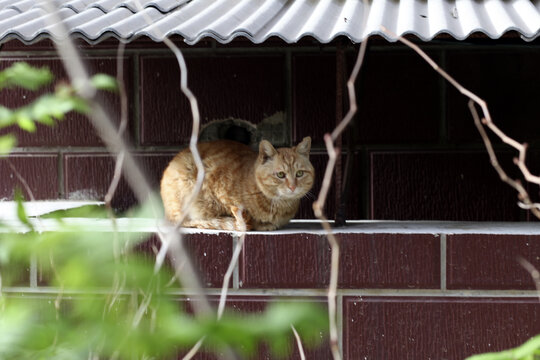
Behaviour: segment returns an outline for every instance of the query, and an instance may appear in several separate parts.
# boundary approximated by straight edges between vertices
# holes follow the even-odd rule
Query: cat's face
[[[306,137],[297,146],[290,148],[283,148],[275,149],[267,140],[262,140],[259,146],[259,154],[255,171],[257,182],[265,195],[273,198],[290,199],[297,199],[301,198],[310,190],[313,185],[315,175],[313,167],[309,160],[309,154],[311,142],[311,137]]]

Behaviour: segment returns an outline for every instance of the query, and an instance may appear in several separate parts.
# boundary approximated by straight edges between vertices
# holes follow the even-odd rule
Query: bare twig
[[[522,257],[518,257],[518,260],[522,267],[529,272],[531,276],[537,290],[537,295],[540,301],[540,272],[528,261],[524,258]]]
[[[207,336],[203,336],[190,350],[182,359],[183,360],[189,360],[193,358],[193,356],[195,356],[200,349],[206,337]]]
[[[239,256],[243,248],[247,227],[244,219],[242,213],[242,208],[238,208],[236,212],[235,217],[240,228],[241,233],[239,237],[232,256],[230,263],[226,272],[224,276],[218,309],[217,315],[218,321],[222,316],[224,311],[230,280],[232,276],[233,272],[238,261]]]
[[[117,52],[117,73],[116,77],[121,104],[121,109],[120,124],[118,130],[118,137],[122,137],[127,126],[128,120],[128,103],[123,73],[124,69],[123,63],[124,61],[123,57],[125,45],[120,41]],[[113,178],[111,182],[107,193],[104,198],[105,204],[110,210],[111,206],[111,202],[120,180],[125,153],[123,150],[117,156]]]
[[[64,288],[64,284],[56,268],[52,252],[50,252],[49,255],[50,265],[52,270],[60,284],[60,289],[54,303],[56,312],[56,317],[57,321],[59,319],[60,307],[63,296]]]
[[[347,82],[350,106],[348,113],[338,125],[331,134],[326,134],[324,138],[329,158],[318,199],[313,203],[313,207],[315,215],[321,222],[322,226],[326,232],[327,238],[331,247],[331,264],[330,281],[327,294],[329,315],[330,335],[330,344],[334,360],[342,359],[339,350],[339,336],[337,328],[337,321],[336,300],[339,269],[339,258],[340,250],[338,241],[334,234],[326,216],[324,215],[323,210],[331,182],[336,160],[340,153],[340,151],[334,147],[334,142],[344,130],[358,110],[354,85],[363,62],[367,46],[367,38],[361,44],[355,65],[351,74]]]
[[[242,209],[238,208],[235,214],[241,233],[236,245],[230,262],[227,270],[224,276],[217,314],[217,319],[220,320],[224,312],[230,280],[237,263],[238,259],[243,247],[247,228],[242,213]],[[183,360],[190,360],[198,351],[204,342],[206,336],[203,336],[183,358]]]
[[[185,265],[185,272],[190,274],[189,279],[185,276],[182,278],[184,285],[191,284],[191,290],[195,290],[199,296],[205,302],[203,312],[209,311],[210,307],[202,289],[196,278],[190,259],[186,256],[181,234],[179,234],[179,229],[188,212],[187,211],[195,200],[199,193],[204,179],[204,167],[197,148],[197,143],[200,126],[200,115],[196,98],[188,86],[188,73],[186,63],[182,53],[178,47],[167,37],[163,37],[163,41],[175,55],[180,69],[180,79],[181,91],[189,100],[193,121],[189,147],[197,168],[197,179],[192,193],[182,210],[183,217],[173,229],[168,229],[168,235],[159,230],[158,235],[161,242],[161,247],[156,258],[156,262],[154,270],[158,271],[162,265],[167,253],[171,255],[172,260],[175,265],[177,275],[179,275],[180,264]],[[152,21],[143,11],[143,5],[137,0],[135,2],[138,9],[143,15],[147,23],[151,25]],[[179,243],[172,248],[173,242]],[[175,261],[175,257],[178,257],[179,262]]]
[[[201,189],[205,173],[204,168],[197,146],[198,136],[200,129],[200,114],[197,99],[191,90],[188,86],[188,73],[185,59],[180,49],[167,37],[156,28],[154,31],[163,39],[163,43],[173,52],[177,60],[180,71],[180,84],[182,93],[185,95],[189,102],[192,115],[192,129],[189,146],[191,153],[197,169],[197,178],[192,192],[190,196],[184,204],[182,211],[182,216],[178,222],[177,231],[180,227],[188,213],[188,210],[196,199]],[[141,12],[147,24],[151,25],[154,21],[143,11],[144,9],[139,0],[135,0],[137,10]]]
[[[231,277],[236,265],[238,261],[239,256],[242,250],[245,238],[245,233],[242,233],[239,237],[236,245],[228,268],[224,276],[218,309],[217,316],[220,320],[223,314],[226,302],[228,289],[229,287]]]
[[[170,230],[168,234],[158,233],[162,246],[156,257],[156,261],[155,270],[159,269],[165,258],[165,254],[169,253],[174,264],[174,256],[185,255],[185,250],[183,245],[182,236],[179,231],[182,224],[189,211],[188,211],[197,197],[203,184],[205,173],[204,167],[197,146],[198,136],[200,128],[200,116],[197,99],[188,86],[188,75],[187,66],[183,55],[180,49],[167,37],[161,36],[165,45],[173,52],[177,60],[180,70],[180,79],[181,91],[187,98],[190,104],[190,108],[192,113],[192,130],[189,147],[195,164],[197,169],[197,178],[191,195],[183,205],[182,212],[182,216],[172,231]],[[182,281],[185,288],[186,282],[193,284],[190,290],[195,290],[196,295],[203,301],[201,312],[208,314],[210,307],[207,299],[196,277],[189,257],[183,256],[181,262],[175,264],[177,276],[180,268],[180,263],[186,268],[188,274],[193,274],[190,276],[183,276]],[[183,359],[189,359],[196,354],[204,340],[204,336],[191,350]],[[225,353],[226,358],[234,358],[234,353],[229,349],[225,349]],[[153,21],[143,12],[142,13],[149,25]],[[135,0],[138,10],[143,10],[142,6],[138,0]],[[201,306],[195,301],[193,306]],[[176,235],[171,238],[171,233]]]
[[[117,60],[116,78],[120,100],[120,122],[117,133],[117,137],[122,137],[128,124],[128,100],[125,86],[124,75],[124,55],[125,45],[120,42],[117,51],[116,61]],[[104,198],[105,205],[114,228],[113,243],[114,259],[115,263],[119,261],[119,255],[117,249],[118,242],[117,223],[111,203],[121,178],[125,154],[125,151],[120,151],[116,158],[115,167],[112,179],[107,192]],[[108,295],[107,304],[104,309],[103,316],[110,312],[124,288],[126,279],[126,273],[122,272],[122,279],[120,282],[117,270],[114,275],[112,294]],[[120,251],[120,255],[125,255],[126,251]],[[128,246],[127,242],[123,245]]]
[[[520,180],[515,180],[509,177],[500,164],[498,160],[492,144],[484,128],[474,105],[473,99],[468,101],[469,108],[474,120],[475,125],[477,128],[483,141],[489,156],[491,164],[498,174],[501,180],[513,188],[518,192],[518,200],[519,198],[518,206],[529,209],[534,215],[540,218],[540,211],[538,204],[534,204],[531,200],[527,191]]]
[[[72,42],[67,35],[67,31],[57,13],[53,2],[49,0],[45,4],[51,16],[47,19],[53,24],[56,24],[63,34],[66,41],[55,41],[56,48],[61,57],[69,77],[79,96],[88,102],[91,108],[89,115],[93,125],[101,137],[110,153],[116,153],[125,152],[124,167],[126,174],[126,179],[140,203],[147,202],[157,216],[157,209],[161,207],[155,197],[151,195],[152,191],[146,177],[140,169],[131,153],[124,139],[118,135],[108,116],[103,109],[95,100],[95,89],[92,85],[82,62]],[[198,281],[196,274],[186,253],[180,236],[176,228],[168,231],[164,235],[160,230],[158,234],[163,241],[169,244],[172,264],[178,269],[178,263],[184,263],[183,272],[176,271],[183,285],[195,294],[194,297],[199,301],[194,301],[193,306],[196,316],[210,313],[211,307]],[[181,74],[183,87],[187,88],[187,82],[184,70]],[[194,132],[198,130],[198,116],[194,121]],[[194,111],[198,114],[196,105]],[[191,94],[192,100],[195,97]]]
[[[8,158],[3,159],[7,162],[10,168],[14,173],[18,180],[20,181],[28,195],[31,201],[35,202],[36,200],[32,191],[30,187],[24,177],[20,173],[14,165]],[[37,262],[35,255],[31,256],[31,275],[32,277],[36,270]],[[37,222],[37,231],[42,234],[44,227],[41,220],[39,215],[36,216]]]
[[[135,329],[138,325],[140,321],[141,321],[144,314],[147,310],[152,298],[152,293],[147,293],[149,294],[143,294],[143,300],[137,311],[134,316],[132,323],[132,328]]]
[[[105,205],[107,208],[111,208],[111,202],[113,197],[115,193],[121,177],[122,173],[122,167],[125,155],[125,152],[121,151],[118,155],[116,159],[115,167],[112,180],[109,187],[108,191],[104,199]]]
[[[526,143],[520,143],[508,136],[493,123],[487,104],[483,99],[464,87],[444,70],[423,51],[415,44],[404,38],[398,36],[382,26],[382,31],[393,37],[397,37],[397,39],[412,49],[418,54],[437,72],[457,89],[461,93],[470,99],[469,104],[469,108],[473,117],[476,126],[481,136],[490,157],[491,164],[498,174],[501,180],[506,183],[517,191],[519,200],[522,204],[521,207],[530,209],[535,216],[540,219],[540,205],[532,202],[528,193],[520,181],[510,178],[500,165],[490,140],[484,128],[486,126],[505,143],[517,150],[519,155],[514,161],[527,181],[533,183],[540,185],[540,177],[531,174],[525,163],[526,157],[526,152],[528,147]],[[482,109],[483,117],[481,120],[476,110],[475,103]]]
[[[10,168],[14,173],[18,180],[20,181],[28,195],[31,200],[32,201],[36,201],[36,200],[30,187],[25,179],[18,171],[11,161],[7,158],[3,159],[7,162]]]
[[[302,343],[301,339],[298,333],[293,325],[291,323],[291,328],[295,337],[297,344],[298,349],[301,360],[305,360],[306,359]]]
[[[355,82],[364,60],[367,47],[367,43],[368,39],[365,39],[361,44],[354,68],[347,82],[347,87],[348,91],[350,108],[347,114],[334,130],[332,133],[332,140],[335,141],[338,137],[345,129],[347,127],[357,111],[358,107],[357,107],[355,87]]]

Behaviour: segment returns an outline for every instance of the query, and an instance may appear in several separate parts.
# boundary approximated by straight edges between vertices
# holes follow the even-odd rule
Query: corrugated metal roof
[[[0,43],[15,38],[29,44],[44,38],[59,39],[62,35],[61,29],[54,21],[59,18],[63,20],[71,36],[80,37],[93,44],[109,37],[114,37],[127,42],[142,36],[147,36],[156,41],[162,41],[165,36],[181,35],[188,44],[193,44],[204,38],[211,37],[222,43],[227,43],[238,37],[245,37],[256,43],[260,43],[273,36],[279,37],[289,43],[293,43],[306,36],[311,36],[325,44],[341,34],[359,43],[368,36],[377,34],[393,40],[381,32],[382,25],[398,35],[413,34],[426,41],[442,33],[449,34],[457,39],[464,39],[474,32],[481,32],[492,38],[498,38],[508,31],[515,30],[527,39],[535,39],[540,33],[540,0],[190,0],[68,0],[0,0]],[[51,1],[56,5],[57,11],[54,16],[46,11],[46,1]]]

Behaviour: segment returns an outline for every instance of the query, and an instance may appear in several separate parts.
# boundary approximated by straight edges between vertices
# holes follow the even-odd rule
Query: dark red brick
[[[516,193],[500,180],[497,174],[490,164],[488,155],[484,153],[455,151],[451,153],[441,152],[371,152],[371,218],[376,219],[403,220],[442,220],[465,221],[517,221],[524,213],[516,206]],[[510,163],[510,157],[504,156],[500,163],[506,164]]]
[[[205,48],[209,49],[214,47],[217,43],[214,39],[210,38],[202,39],[195,44],[187,44],[182,36],[178,35],[173,35],[168,38],[180,49],[192,49],[196,48],[198,49]],[[171,50],[167,45],[162,42],[157,42],[148,37],[142,36],[132,41],[128,44],[129,48],[142,49],[148,50],[149,49],[163,49],[169,51]]]
[[[64,155],[65,166],[64,171],[65,191],[67,199],[97,199],[102,200],[106,194],[113,176],[115,163],[113,158],[109,154],[101,153],[73,153]],[[151,153],[139,153],[135,154],[135,158],[140,165],[141,169],[147,176],[150,186],[157,191],[159,190],[159,184],[162,174],[168,163],[172,158],[174,153],[153,152]],[[112,202],[114,208],[120,210],[124,210],[136,204],[137,202],[135,197],[124,177],[123,177],[120,182]]]
[[[7,258],[3,259],[2,263],[0,263],[0,271],[3,288],[16,287],[27,287],[30,285],[31,271],[31,263],[30,256],[24,257],[12,253],[9,249],[6,253]],[[0,243],[2,243],[4,249],[9,248],[9,245],[6,245],[6,240],[13,241],[26,241],[23,239],[30,237],[35,237],[36,235],[31,233],[29,234],[15,234],[7,232],[0,233]]]
[[[58,195],[59,184],[58,179],[58,158],[56,154],[39,153],[15,153],[4,159],[0,159],[0,199],[13,199],[15,188],[21,189],[26,200],[31,200],[32,196],[28,192],[24,184],[17,175],[17,173],[22,177],[27,184],[32,194],[35,199],[56,199]],[[15,168],[16,172],[10,167],[10,163]]]
[[[440,288],[440,278],[439,239],[431,235],[407,234],[337,234],[340,244],[340,259],[339,288]],[[326,238],[318,235],[302,234],[290,235],[247,235],[240,267],[240,277],[243,288],[323,288],[328,286],[330,275],[331,252]]]
[[[281,56],[255,57],[191,57],[187,59],[190,89],[197,98],[202,124],[213,120],[234,117],[257,123],[279,111],[285,111],[283,90],[285,80],[283,67],[284,61]],[[191,133],[192,121],[192,114],[187,98],[180,92],[180,75],[176,58],[164,58],[142,57],[141,62],[141,88],[145,90],[141,94],[142,109],[141,140],[142,145],[177,145],[187,143]],[[253,75],[257,74],[255,82]]]
[[[468,356],[479,353],[498,351],[519,345],[540,332],[540,305],[536,299],[438,298],[415,298],[348,297],[344,298],[344,329],[343,350],[345,359],[463,359]]]
[[[530,146],[526,154],[526,165],[531,173],[537,177],[540,173],[540,148],[537,146]],[[521,176],[519,176],[527,191],[532,202],[536,203],[540,203],[540,188],[538,184],[528,182]],[[532,221],[537,221],[539,220],[531,211],[527,211],[527,220]]]
[[[258,296],[260,297],[236,296],[229,296],[227,300],[226,311],[235,314],[262,314],[268,305],[278,301],[282,302],[287,300]],[[318,360],[326,360],[332,357],[328,343],[328,329],[320,329],[320,343],[311,346],[303,342],[306,358]],[[261,359],[269,360],[277,357],[273,354],[267,344],[259,344],[258,351],[254,356],[248,357],[249,360]],[[300,358],[294,337],[291,330],[289,346],[290,353],[287,359],[295,360]],[[326,300],[323,298],[308,298],[304,299],[294,299],[293,301],[300,301],[317,305],[321,304],[321,312],[326,313]],[[217,359],[215,355],[206,348],[206,352],[203,345],[203,350],[193,358],[198,360]],[[219,299],[215,297],[210,297],[211,304],[217,307]],[[182,358],[186,351],[181,351],[178,355],[178,359]],[[217,354],[223,354],[220,350]]]
[[[408,50],[404,52],[396,50],[391,52],[367,53],[364,66],[357,81],[358,114],[356,116],[356,141],[363,144],[368,143],[398,143],[437,142],[439,134],[439,122],[441,118],[441,81],[438,75],[418,56]],[[436,54],[430,53],[437,61]],[[353,59],[349,60],[351,67]]]
[[[455,50],[447,52],[447,71],[466,87],[482,98],[487,102],[493,121],[510,136],[515,137],[520,141],[527,142],[540,139],[540,124],[537,120],[537,95],[540,91],[540,74],[537,70],[537,65],[540,60],[540,55],[537,51],[527,48],[521,48],[511,52],[495,50],[488,50],[464,51]],[[467,106],[468,100],[449,84],[447,94],[447,115],[450,140],[457,142],[481,141]]]
[[[311,219],[315,218],[313,210],[313,203],[317,198],[319,194],[328,160],[328,155],[316,153],[310,155],[310,160],[315,170],[315,181],[313,186],[309,193],[301,201],[299,210],[295,218],[300,219]],[[332,182],[327,198],[326,205],[324,210],[329,218],[333,218],[335,211],[335,188]]]
[[[301,204],[298,212],[295,218],[300,219],[311,219],[315,218],[313,210],[313,202],[318,198],[327,165],[329,160],[327,154],[317,153],[311,155],[310,159],[315,169],[316,178],[313,187],[309,193],[301,200]],[[353,161],[352,174],[348,190],[345,196],[345,214],[348,219],[357,219],[361,218],[363,204],[360,193],[361,189],[359,185],[360,177],[360,169],[357,165],[358,159],[356,155],[350,160]],[[334,219],[336,211],[335,172],[334,173],[325,204],[324,211],[326,215],[329,219]],[[342,156],[343,166],[345,168],[346,156]]]
[[[306,136],[311,136],[314,143],[323,143],[323,137],[324,133],[332,131],[335,126],[336,96],[336,65],[335,54],[319,55],[298,55],[293,58],[293,89],[292,94],[293,109],[292,113],[293,119],[293,140],[299,141]]]
[[[452,289],[500,289],[533,290],[535,286],[530,274],[519,263],[520,258],[526,259],[537,268],[540,268],[540,236],[512,235],[460,234],[448,236],[447,243],[448,265],[447,274],[447,288]]]
[[[241,256],[240,269],[240,280],[243,288],[324,288],[328,284],[330,260],[330,252],[325,238],[317,235],[305,234],[293,234],[289,235],[275,235],[271,236],[261,235],[248,235],[245,241],[244,250]]]
[[[20,266],[13,266],[13,264],[9,264],[8,266],[0,266],[0,272],[2,275],[3,287],[28,287],[30,284],[30,264],[29,261],[27,265],[24,269]]]
[[[341,244],[340,279],[339,283],[342,288],[440,288],[440,241],[437,236],[426,234],[340,234]]]
[[[20,130],[16,125],[0,131],[0,135],[7,132],[12,132],[17,136],[19,146],[101,146],[102,142],[94,130],[92,124],[86,116],[75,112],[68,113],[64,120],[58,122],[52,127],[38,124],[36,133],[30,133]],[[12,109],[27,105],[37,98],[40,94],[53,92],[55,84],[69,80],[61,61],[56,58],[1,58],[0,63],[0,70],[5,69],[17,61],[24,61],[35,67],[48,67],[55,76],[55,80],[52,85],[46,87],[42,90],[35,92],[19,88],[3,90],[3,105]],[[103,73],[116,76],[116,57],[101,58],[91,57],[84,57],[85,62],[89,74]],[[113,121],[118,124],[120,116],[120,100],[118,95],[109,92],[99,91],[96,98],[108,113]],[[132,87],[130,81],[131,61],[126,59],[124,65],[124,79],[128,93]],[[128,133],[131,129],[131,124],[128,128]]]
[[[355,132],[355,143],[377,143],[432,142],[437,141],[441,114],[440,96],[441,92],[441,81],[436,73],[419,57],[409,52],[394,51],[380,53],[368,52],[356,82],[356,93],[359,106],[355,125],[349,125],[349,130]],[[295,56],[293,62],[293,138],[298,140],[307,135],[311,135],[316,143],[323,143],[323,134],[332,131],[336,125],[336,54],[301,55]],[[347,55],[345,79],[349,78],[357,56]],[[344,103],[343,116],[349,110],[347,90],[344,86]]]
[[[213,235],[203,234],[184,234],[183,237],[185,245],[201,282],[202,286],[213,288],[221,288],[223,283],[224,277],[232,257],[232,239],[230,235],[226,234],[217,234]],[[159,239],[155,235],[138,246],[138,250],[147,255],[150,262],[155,262],[157,253],[161,247]],[[165,266],[171,266],[170,260],[167,260]]]
[[[24,43],[17,39],[13,39],[3,44],[3,51],[30,51],[49,50],[53,50],[55,49],[53,41],[49,39],[44,39],[37,42],[31,45],[24,44]]]

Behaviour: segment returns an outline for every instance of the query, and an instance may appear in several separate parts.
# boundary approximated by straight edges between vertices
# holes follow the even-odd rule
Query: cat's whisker
[[[315,200],[316,196],[310,191],[309,191],[303,196],[303,198],[312,199],[310,200]]]

